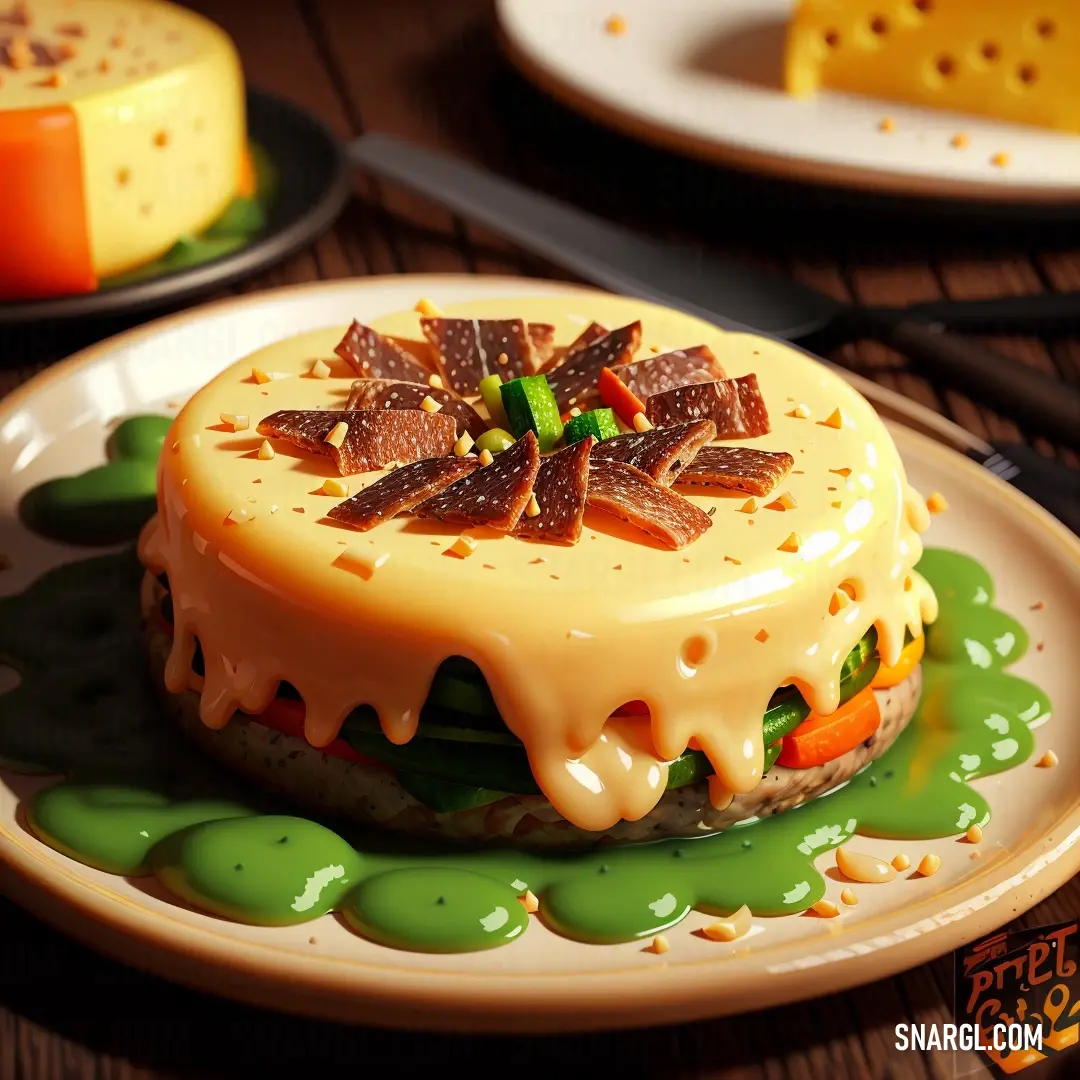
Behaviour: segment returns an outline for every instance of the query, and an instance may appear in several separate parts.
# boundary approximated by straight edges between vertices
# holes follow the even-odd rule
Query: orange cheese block
[[[67,106],[0,113],[0,146],[4,147],[0,175],[0,297],[20,299],[91,291],[97,287],[86,226],[86,208],[76,115]]]
[[[1080,3],[1070,0],[800,0],[789,24],[785,61],[785,87],[790,94],[806,98],[821,89],[839,90],[917,105],[951,110],[1080,133]]]
[[[199,233],[218,218],[242,187],[250,191],[252,169],[242,161],[246,138],[244,83],[237,53],[226,33],[199,15],[160,0],[26,0],[12,17],[0,17],[0,301],[89,292],[103,279],[130,271],[165,254],[181,237]]]

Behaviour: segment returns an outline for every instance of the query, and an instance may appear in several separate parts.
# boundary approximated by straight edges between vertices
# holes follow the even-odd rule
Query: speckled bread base
[[[164,688],[164,670],[172,639],[149,615],[161,600],[160,585],[148,574],[141,592],[145,634],[152,674],[168,709],[191,739],[207,754],[261,786],[279,792],[306,809],[419,836],[435,836],[470,842],[508,840],[521,847],[567,847],[593,843],[635,842],[724,830],[738,821],[788,810],[845,782],[890,748],[915,712],[921,689],[921,669],[891,689],[875,691],[882,717],[878,732],[859,748],[825,765],[802,771],[774,766],[754,791],[736,797],[727,809],[717,812],[709,802],[708,784],[703,782],[666,792],[649,815],[637,822],[622,821],[602,834],[585,833],[561,818],[547,800],[537,796],[512,796],[471,810],[448,814],[434,814],[406,792],[389,771],[323,754],[302,739],[278,732],[236,714],[222,730],[208,729],[199,718],[199,695],[190,690],[175,696]]]

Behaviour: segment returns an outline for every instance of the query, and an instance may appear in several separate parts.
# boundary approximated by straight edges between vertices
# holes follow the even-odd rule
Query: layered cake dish
[[[929,516],[926,501],[909,486],[892,438],[869,404],[841,379],[791,347],[731,333],[652,304],[590,292],[562,299],[487,301],[411,311],[282,341],[229,367],[190,399],[167,434],[159,466],[158,512],[142,533],[144,636],[155,676],[171,715],[208,756],[321,816],[417,835],[543,848],[696,836],[784,812],[837,789],[889,750],[911,720],[920,696],[924,624],[936,618],[936,596],[916,569]]]
[[[941,108],[1080,134],[1080,81],[1075,62],[1080,43],[1080,23],[1075,0],[798,0],[788,25],[784,77],[787,92],[807,99],[824,88],[934,108]]]
[[[156,0],[30,0],[5,5],[0,4],[0,302],[94,292],[102,282],[147,265],[218,221],[236,197],[253,195],[256,181],[246,142],[244,82],[239,58],[228,36],[211,22],[183,8]]]

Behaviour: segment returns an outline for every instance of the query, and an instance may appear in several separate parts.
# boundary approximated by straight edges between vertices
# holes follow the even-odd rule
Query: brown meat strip
[[[549,324],[537,323],[528,323],[527,328],[527,333],[532,350],[533,367],[532,371],[541,371],[552,359],[555,353],[555,327]]]
[[[607,328],[596,322],[591,322],[567,348],[560,350],[556,349],[552,356],[540,369],[545,373],[551,371],[560,366],[571,356],[604,337],[610,332]]]
[[[685,350],[678,350],[638,360],[616,369],[617,375],[641,401],[680,386],[725,379],[725,372],[710,349],[702,344]]]
[[[743,492],[757,496],[768,496],[794,465],[794,457],[786,452],[770,452],[741,447],[707,446],[700,450],[697,455],[678,476],[676,484],[703,487],[716,487]]]
[[[478,320],[438,318],[420,318],[423,333],[434,349],[438,367],[446,385],[460,396],[478,396],[480,379],[498,373],[505,381],[531,374],[533,370],[532,350],[523,320]],[[500,355],[508,357],[504,366],[497,362]]]
[[[604,459],[624,462],[635,467],[663,486],[670,486],[707,443],[716,437],[716,427],[710,420],[699,420],[637,433],[625,434],[601,441],[592,452],[593,460]]]
[[[422,460],[405,465],[382,477],[350,498],[338,504],[328,512],[327,517],[359,531],[367,531],[401,513],[407,513],[426,500],[441,492],[480,466],[477,457],[449,457]]]
[[[646,403],[646,417],[654,426],[659,427],[697,419],[710,419],[716,424],[718,439],[754,438],[770,432],[769,417],[754,373],[742,377],[680,387],[649,397]]]
[[[628,363],[641,344],[641,323],[636,322],[612,331],[567,357],[567,361],[546,376],[561,414],[574,405],[583,410],[591,409],[600,403],[596,385],[603,368]]]
[[[620,518],[674,550],[684,548],[702,535],[711,525],[711,518],[699,508],[668,488],[659,485],[643,472],[626,463],[601,459],[590,463],[587,504]]]
[[[383,378],[409,382],[425,382],[430,372],[414,357],[391,339],[354,320],[350,328],[335,350],[337,355],[348,362],[362,378]]]
[[[540,454],[535,434],[529,431],[510,447],[498,454],[490,464],[470,474],[416,508],[416,516],[469,525],[483,525],[509,533],[516,527],[532,494],[540,463]]]
[[[438,413],[430,414],[421,410],[384,411],[370,410],[283,410],[266,417],[257,427],[259,435],[285,439],[304,449],[333,459],[341,476],[374,470],[395,462],[407,463],[450,454],[457,438],[454,418]],[[325,442],[326,437],[338,422],[347,423],[348,430],[340,449]]]
[[[464,400],[447,390],[434,388],[426,384],[406,383],[384,380],[356,380],[346,404],[346,409],[382,409],[405,410],[419,409],[422,401],[429,396],[442,405],[441,412],[456,419],[458,436],[467,431],[475,440],[489,427],[481,416]]]
[[[350,394],[344,407],[348,410],[372,408],[382,392],[389,387],[401,385],[412,386],[426,386],[426,383],[403,383],[399,380],[386,378],[363,378],[354,381],[351,386]]]
[[[540,513],[533,518],[523,513],[514,531],[517,536],[575,544],[580,539],[588,485],[590,451],[596,441],[591,435],[554,454],[542,459],[532,491],[540,507]]]

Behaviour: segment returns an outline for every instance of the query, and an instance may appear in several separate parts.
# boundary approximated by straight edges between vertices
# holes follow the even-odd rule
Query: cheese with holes
[[[243,73],[235,48],[223,30],[188,10],[157,0],[0,0],[0,299],[35,298],[94,290],[101,279],[128,271],[163,255],[180,237],[201,231],[221,215],[239,189],[246,143]]]
[[[1075,0],[801,0],[788,27],[784,80],[789,93],[804,98],[821,89],[832,89],[925,106],[946,109],[1080,133],[1080,4]]]

